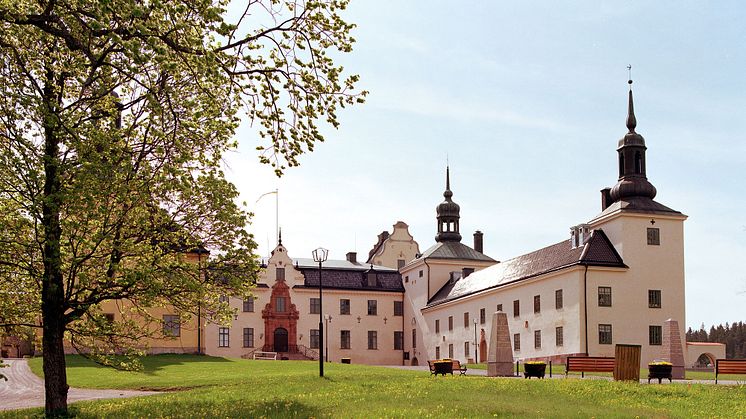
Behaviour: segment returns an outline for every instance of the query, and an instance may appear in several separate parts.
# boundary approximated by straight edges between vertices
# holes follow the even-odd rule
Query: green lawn
[[[120,372],[95,366],[79,357],[69,357],[68,377],[70,386],[108,388],[156,389],[181,389],[161,395],[139,398],[75,403],[71,410],[79,417],[305,417],[488,417],[679,417],[706,416],[737,417],[746,415],[746,386],[676,385],[645,385],[598,380],[534,380],[476,377],[430,377],[429,373],[356,365],[326,364],[326,378],[318,378],[318,364],[314,362],[257,361],[187,356],[153,356],[142,359],[145,369],[141,372]],[[40,414],[41,408],[26,411],[0,414],[0,417],[34,416]],[[35,372],[40,369],[40,359],[33,359],[30,364]]]

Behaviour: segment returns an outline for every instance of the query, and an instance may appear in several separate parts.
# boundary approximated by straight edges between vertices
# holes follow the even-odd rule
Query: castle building
[[[357,261],[356,253],[350,252],[345,260],[328,260],[322,263],[321,277],[324,301],[319,300],[319,265],[311,259],[291,258],[281,239],[265,265],[251,298],[245,300],[234,297],[225,297],[237,312],[231,325],[208,324],[205,328],[206,350],[207,355],[251,358],[255,351],[277,352],[282,359],[318,359],[320,350],[324,352],[324,358],[333,362],[340,362],[342,358],[349,358],[355,363],[391,365],[402,365],[404,340],[403,323],[404,290],[399,272],[395,268]],[[404,258],[415,253],[410,245],[388,243],[389,253],[396,257]],[[405,223],[396,223],[393,235],[382,240],[385,245],[388,239],[410,237]],[[324,340],[319,339],[319,314],[322,309]]]
[[[630,87],[627,123],[628,132],[618,141],[619,180],[613,187],[602,189],[601,212],[591,220],[573,227],[569,238],[530,253],[499,262],[482,254],[481,233],[476,232],[474,249],[462,244],[459,229],[459,206],[451,200],[449,173],[447,169],[445,201],[438,206],[436,244],[402,268],[406,300],[405,323],[411,330],[405,343],[405,356],[411,364],[421,363],[422,359],[453,358],[465,361],[484,361],[490,330],[488,323],[496,310],[507,313],[515,359],[554,359],[558,362],[568,355],[614,356],[615,343],[641,344],[643,364],[669,355],[671,343],[683,342],[685,319],[684,249],[683,224],[687,216],[655,201],[656,189],[646,178],[646,141],[636,130],[632,92]],[[667,319],[678,321],[677,330],[666,330]]]

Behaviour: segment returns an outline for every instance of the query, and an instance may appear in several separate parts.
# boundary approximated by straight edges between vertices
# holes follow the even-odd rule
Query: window
[[[541,331],[539,330],[535,330],[534,333],[534,345],[535,349],[540,349],[541,347]]]
[[[377,349],[377,331],[368,331],[368,348],[369,350],[373,350]]]
[[[319,349],[320,347],[320,338],[319,329],[311,329],[310,332],[310,348],[313,349]]]
[[[219,302],[224,303],[229,303],[229,297],[226,295],[220,295],[219,300]]]
[[[649,325],[649,344],[652,345],[662,345],[662,326],[655,326],[651,325],[650,327]]]
[[[394,334],[394,350],[403,350],[403,341],[404,337],[403,335],[403,331],[395,331]]]
[[[563,346],[563,328],[564,327],[560,326],[555,328],[555,338],[556,346]]]
[[[372,315],[373,316],[377,315],[377,300],[368,300],[368,315]]]
[[[398,259],[397,262],[397,269],[400,269],[404,267],[406,262],[404,259]]]
[[[423,272],[425,271],[421,270],[419,272],[419,277],[422,278],[423,276]]]
[[[350,300],[348,299],[340,299],[340,314],[343,315],[349,315],[350,313]]]
[[[341,349],[350,349],[351,336],[351,332],[348,330],[341,330],[340,335]]]
[[[403,301],[394,301],[394,316],[403,316]]]
[[[440,359],[440,346],[436,346],[435,351],[435,359]]]
[[[285,297],[276,297],[276,312],[280,312],[281,313],[286,311],[285,304]]]
[[[598,305],[602,307],[612,307],[612,300],[611,287],[598,287]]]
[[[284,281],[285,279],[285,268],[276,268],[276,279]]]
[[[464,342],[464,355],[465,357],[469,357],[470,355],[470,346],[468,341],[466,342]]]
[[[555,291],[555,308],[559,310],[563,308],[563,291],[564,290],[560,289]]]
[[[486,322],[486,310],[485,308],[481,308],[480,311],[480,324],[485,324]]]
[[[448,346],[449,356],[450,359],[453,359],[454,355],[453,354],[453,344],[449,344]]]
[[[114,314],[112,313],[104,313],[103,315],[105,319],[106,323],[110,324],[114,322]]]
[[[513,313],[514,317],[519,317],[520,313],[520,304],[519,300],[514,300],[513,305]]]
[[[649,290],[648,292],[648,296],[649,308],[661,308],[661,290]]]
[[[440,331],[440,326],[439,319],[436,319],[435,322],[435,333],[439,333]]]
[[[534,305],[534,313],[540,313],[541,309],[540,295],[536,295],[533,299]]]
[[[407,276],[409,275],[405,276],[405,283],[408,283],[409,281],[409,276]]]
[[[448,330],[451,331],[453,330],[453,316],[449,316],[448,319]]]
[[[659,228],[647,228],[647,244],[650,245],[660,245],[660,235]]]
[[[368,272],[366,276],[367,276],[367,283],[368,287],[376,287],[377,285],[377,276],[375,272]]]
[[[229,347],[230,341],[230,329],[226,327],[220,327],[219,330],[219,347]]]
[[[469,327],[469,313],[467,312],[465,312],[463,316],[464,318],[464,327]]]
[[[318,298],[312,298],[314,297],[310,298],[310,314],[319,314],[321,310],[321,300]]]
[[[501,304],[497,304],[496,311],[502,312],[503,310],[503,305]]]
[[[163,336],[180,337],[180,320],[179,315],[163,315]]]
[[[514,351],[518,352],[519,350],[520,352],[520,335],[519,333],[515,333],[513,336],[513,341]]]
[[[609,324],[599,324],[599,344],[612,344],[612,326]]]
[[[417,347],[417,342],[416,329],[412,329],[412,347],[415,348]]]
[[[252,328],[243,328],[243,347],[247,348],[254,347],[254,329]]]
[[[243,309],[242,307],[243,312],[254,312],[254,298],[252,297],[248,297],[248,298],[243,300]]]

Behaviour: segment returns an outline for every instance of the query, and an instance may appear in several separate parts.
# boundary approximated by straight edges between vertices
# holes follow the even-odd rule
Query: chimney
[[[347,262],[348,261],[352,263],[357,263],[356,258],[356,252],[348,252],[346,255]]]
[[[477,230],[474,234],[474,250],[475,250],[480,253],[483,253],[483,234],[481,231]]]
[[[611,188],[607,187],[600,191],[601,193],[601,208],[603,212],[606,209],[613,203],[611,197],[610,192]]]
[[[462,278],[466,278],[471,274],[473,273],[475,269],[473,268],[468,268],[464,267],[466,268],[462,268]]]

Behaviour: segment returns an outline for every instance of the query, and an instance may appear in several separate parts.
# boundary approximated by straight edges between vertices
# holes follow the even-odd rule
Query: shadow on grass
[[[147,375],[155,375],[158,371],[170,366],[175,366],[187,364],[204,363],[225,363],[236,362],[225,358],[202,355],[168,354],[160,354],[156,355],[150,355],[138,358],[143,368],[135,371]],[[67,369],[80,368],[113,368],[97,364],[91,360],[79,355],[66,355],[66,365]]]

